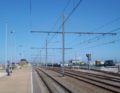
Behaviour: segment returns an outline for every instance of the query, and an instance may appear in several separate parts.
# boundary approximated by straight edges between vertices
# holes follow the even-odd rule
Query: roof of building
[[[19,61],[28,61],[26,59],[22,59]]]

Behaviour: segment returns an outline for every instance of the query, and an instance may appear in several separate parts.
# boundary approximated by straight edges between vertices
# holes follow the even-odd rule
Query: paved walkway
[[[8,74],[6,72],[2,73],[4,72],[0,72],[0,78],[6,75]]]
[[[24,69],[19,69],[13,70],[13,73],[9,76],[6,75],[2,77],[0,77],[0,93],[31,93],[31,67],[28,67]]]

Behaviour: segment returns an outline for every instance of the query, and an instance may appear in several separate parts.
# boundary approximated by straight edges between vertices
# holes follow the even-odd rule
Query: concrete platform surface
[[[6,75],[0,78],[0,93],[31,93],[31,67],[28,67],[24,69],[19,69],[13,70],[13,73],[9,76]]]
[[[6,75],[8,74],[6,73],[1,73],[0,71],[0,78]]]
[[[33,86],[33,91],[30,93],[42,93],[40,84],[40,82],[41,84],[40,79],[38,75],[34,69],[32,67],[32,80],[33,84],[32,82]]]

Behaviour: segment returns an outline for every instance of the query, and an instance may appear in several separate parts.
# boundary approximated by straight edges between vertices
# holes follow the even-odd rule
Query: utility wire
[[[97,45],[90,47],[78,50],[76,51],[81,51],[87,49],[99,46]],[[101,46],[107,44],[113,43],[114,42],[109,42],[107,43],[98,45]],[[118,40],[114,41],[116,42],[120,41],[120,39]],[[71,53],[73,52],[68,52]],[[69,53],[64,53],[67,54]],[[75,52],[75,51],[74,50],[74,52]]]
[[[120,17],[116,19],[108,23],[107,23],[104,25],[98,28],[95,28],[97,29],[90,31],[92,32],[101,28],[117,20],[120,19]]]
[[[96,39],[99,37],[99,38],[104,35],[101,35],[97,36],[90,40]],[[109,32],[107,33],[109,33],[119,30],[120,28],[118,28]],[[79,43],[80,44],[76,44],[70,47],[75,47],[81,44]],[[81,43],[82,44],[83,43],[84,45],[84,42],[88,42],[89,40],[87,40]]]
[[[86,24],[92,27],[95,27],[96,29],[96,26],[86,23],[76,19],[70,17],[70,21],[72,19],[79,22]],[[107,30],[101,29],[105,31]],[[97,26],[97,28],[98,28],[98,27]]]
[[[82,1],[82,0],[79,1],[79,2],[69,15],[64,22],[65,23],[72,14],[76,9]],[[56,34],[54,34],[52,38],[49,40],[48,45],[49,43]],[[62,26],[63,24],[62,22],[62,24],[57,31],[58,32]]]
[[[55,24],[51,31],[54,29],[61,17],[63,13],[66,9],[70,1],[71,0],[69,0],[67,4],[61,14],[61,15]],[[30,12],[31,10],[31,0],[30,1]],[[45,40],[42,45],[44,44],[46,40]],[[47,35],[47,38],[45,39],[47,39],[49,35]],[[41,51],[42,51],[42,50],[41,49]]]
[[[58,18],[56,18],[49,22],[39,27],[40,28],[45,26],[51,23],[57,19],[60,18],[59,16]],[[44,44],[46,41],[46,40],[42,43],[43,46]],[[37,29],[38,29],[38,28],[37,27]],[[42,47],[42,46],[41,45],[41,47]]]
[[[109,32],[108,33],[116,31],[120,29],[120,28],[118,28]],[[98,36],[96,37],[93,39],[98,38]],[[92,42],[98,41],[99,40],[96,40]],[[53,54],[59,53],[57,52]],[[76,40],[78,38],[77,36]],[[71,46],[74,47],[76,46]],[[77,49],[76,51],[78,51]],[[73,52],[75,52],[74,50]],[[70,51],[69,53],[71,53]],[[65,54],[67,54],[66,52]],[[119,33],[120,33],[120,32],[119,31]],[[101,34],[101,36],[102,36],[102,35]],[[100,37],[100,36],[99,35],[99,37]],[[86,45],[87,45],[87,44],[86,43]],[[84,46],[84,45],[83,44],[83,46]],[[80,45],[80,47],[81,47],[81,46]]]
[[[57,19],[60,17],[58,17],[49,22],[41,26],[34,30],[37,30],[51,23]]]
[[[116,31],[120,29],[120,28],[118,28],[109,32],[108,33]],[[83,41],[83,43],[72,46],[70,47],[75,47],[84,43]],[[99,37],[99,38],[103,35],[99,35],[101,36],[98,36],[92,39],[95,39]],[[96,41],[91,41],[94,42],[99,40],[94,40]],[[82,46],[84,46],[88,44],[88,43],[84,45]],[[88,40],[84,42],[90,41]],[[55,55],[57,53],[56,51]],[[75,39],[76,40],[78,37]],[[120,33],[120,32],[119,31],[119,33]],[[118,33],[117,32],[117,34],[118,34]],[[74,41],[74,40],[73,39],[73,41]],[[80,47],[81,47],[81,46],[80,45]],[[76,49],[76,51],[77,51],[77,50]],[[75,51],[74,50],[74,52],[75,52]],[[71,52],[70,51],[70,53],[71,53]]]
[[[83,49],[77,50],[76,51],[79,51],[91,48],[96,47],[98,46],[98,45],[94,45],[96,46],[88,47]],[[109,43],[100,44],[99,46],[101,46],[107,44],[114,43],[112,42],[107,42]],[[118,40],[114,41],[116,42],[120,41],[120,39]],[[75,52],[75,51],[71,51],[73,52],[68,52],[70,53]],[[55,52],[57,53],[53,53],[56,54],[60,52]],[[120,32],[116,33],[119,34]],[[97,41],[99,40],[94,40]],[[69,53],[64,53],[67,54]]]
[[[76,9],[82,1],[83,0],[80,0],[78,4],[76,6],[72,11],[64,22],[65,23],[72,14]],[[49,44],[49,43],[56,34],[54,34],[52,38],[46,43]],[[58,28],[57,33],[59,31],[63,24],[62,22],[62,25]],[[41,49],[42,52],[42,50],[45,46]],[[68,5],[68,4],[67,3],[67,5]]]
[[[80,46],[79,47],[79,48],[84,46],[87,45],[88,45],[88,43]],[[96,41],[92,41],[95,42],[99,40],[94,40]],[[76,50],[72,52],[74,52],[79,50]],[[120,33],[120,32],[119,31],[119,33]],[[118,34],[118,33],[117,32],[117,34]]]
[[[69,42],[66,46],[69,45],[69,44],[79,38],[79,35],[78,37],[73,40],[73,41]]]
[[[86,31],[86,30],[81,27],[76,23],[70,20],[72,22],[80,28],[81,30]]]
[[[71,0],[69,0],[67,4],[63,10],[59,18],[53,27],[51,31],[52,32],[55,27],[60,19],[62,15],[66,9],[70,1]],[[49,33],[46,38],[47,40],[49,35]],[[46,39],[44,42],[45,44]],[[42,45],[43,45],[43,44],[42,43]]]
[[[109,43],[100,44],[102,45],[112,43],[114,42],[107,42]],[[70,52],[64,54],[66,54],[71,53],[76,51],[80,51],[78,50],[77,50]],[[79,49],[82,50],[88,49],[86,48],[84,49]],[[88,47],[91,48],[96,47],[94,46],[92,47]],[[118,41],[120,40],[115,40],[115,42]],[[120,34],[120,32],[116,33],[119,34]],[[93,42],[97,41],[99,40],[96,40]],[[96,46],[98,46],[97,44]],[[87,45],[87,44],[86,43],[86,45]]]
[[[89,32],[92,32],[101,28],[115,21],[119,21],[117,20],[120,19],[120,17],[107,23]],[[88,39],[86,42],[89,41]],[[72,43],[74,40],[71,42]],[[78,43],[77,45],[79,45]],[[75,44],[74,46],[76,46]],[[96,38],[97,38],[97,37],[96,36]]]

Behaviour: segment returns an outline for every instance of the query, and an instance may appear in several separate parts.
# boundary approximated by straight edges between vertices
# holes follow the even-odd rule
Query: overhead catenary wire
[[[87,44],[79,46],[79,48],[84,46],[89,44]],[[74,52],[79,50],[73,50],[75,51],[71,51]],[[92,41],[95,42],[99,40],[94,40],[96,41]],[[102,43],[105,44],[107,43]],[[67,52],[70,53],[72,52]],[[119,31],[119,33],[120,33],[120,32]],[[112,41],[112,43],[113,43],[113,42]],[[66,54],[66,53],[65,52],[65,54]]]
[[[57,21],[51,30],[51,33],[55,27],[60,19],[62,15],[66,9],[70,1],[71,0],[69,0],[66,5],[61,14]],[[49,33],[46,38],[47,40],[49,35]],[[45,44],[45,41],[44,42]],[[43,44],[42,43],[42,45],[43,45]]]
[[[95,47],[98,47],[98,45],[94,45],[96,46],[89,47],[82,49],[77,50],[77,51],[81,51],[87,49]],[[113,43],[114,42],[110,42],[103,44],[99,44],[99,46],[101,46],[107,44]],[[116,42],[120,41],[120,39],[118,40],[114,41]],[[68,52],[71,53],[73,52]],[[67,54],[69,53],[64,53]],[[74,52],[75,52],[75,51],[74,50]]]
[[[80,0],[76,6],[69,15],[64,22],[65,23],[72,14],[76,9],[82,1],[83,0]],[[56,34],[54,34],[51,39],[46,43],[49,44],[49,43]],[[57,31],[59,31],[63,24],[62,22],[62,24],[58,29]],[[43,49],[45,47],[44,45]],[[42,52],[42,49],[41,50]]]
[[[57,33],[59,31],[62,26],[68,19],[76,9],[82,1],[82,0],[79,1],[79,2],[69,15],[65,20],[63,24],[62,22],[62,25],[58,28]],[[50,39],[48,43],[49,43],[56,34],[55,33],[51,39]]]
[[[109,32],[113,32],[119,30],[120,28],[116,29]],[[98,41],[99,40],[96,40],[92,42]],[[97,37],[99,36],[95,37],[95,38],[99,38]],[[101,34],[101,36],[102,36],[102,35]],[[87,45],[87,44],[86,43],[86,45]],[[83,44],[83,46],[84,46],[84,45]],[[76,49],[76,51],[77,51],[77,50]],[[75,51],[74,50],[74,52],[75,52]]]
[[[98,29],[97,28],[97,30],[98,30]]]
[[[96,28],[96,30],[100,29],[104,31],[107,31],[104,29],[101,28],[112,23],[115,21],[118,21],[116,20],[120,19],[120,17],[118,17],[118,18],[111,21],[101,26]],[[86,24],[92,27],[96,27],[96,26],[83,22],[74,18],[71,18],[70,16],[70,21],[72,19],[79,22]],[[93,32],[95,30],[94,28]]]
[[[60,18],[60,16],[47,23],[35,29],[36,30],[37,30],[47,25]]]
[[[87,40],[81,43],[77,44],[76,44],[72,46],[69,47],[75,47],[81,44],[84,44],[84,42],[88,42],[90,40]],[[104,35],[100,35],[98,36],[97,36],[91,39],[92,40],[97,39],[99,36],[99,38],[103,36]],[[109,33],[119,30],[120,28],[118,28],[109,32],[107,33]]]
[[[118,29],[116,29],[109,32],[113,32],[120,29],[119,27]],[[95,41],[97,41],[96,39]],[[76,51],[78,51],[77,49]],[[98,36],[97,37],[98,39]]]
[[[54,29],[60,19],[62,15],[66,9],[70,1],[71,0],[69,0],[62,12],[59,18],[53,27],[51,31]],[[45,40],[42,45],[44,45],[44,44],[46,40]],[[49,35],[47,35],[46,39],[47,39]],[[41,47],[42,47],[42,46],[41,45]],[[41,51],[42,51],[42,50],[41,49]]]
[[[69,45],[69,44],[79,38],[79,35],[78,37],[73,40],[73,41],[69,42],[66,46]]]
[[[117,20],[120,19],[120,17],[107,23],[91,31],[91,32],[102,28],[103,27],[109,24],[110,24],[115,21],[119,21]],[[88,40],[86,41],[85,41],[79,44],[78,44],[70,47],[75,47],[79,45],[84,44],[84,42],[88,42],[89,40]],[[102,36],[98,36],[92,39],[91,40],[96,39],[99,37],[103,36],[101,35]],[[116,29],[112,31],[109,32],[113,32],[120,29],[119,27],[118,29]],[[74,39],[74,40],[67,44],[68,45],[71,43],[75,40],[77,39]],[[98,40],[96,40],[96,41],[97,41]]]
[[[119,18],[120,20],[120,17],[118,17],[118,18],[107,23],[89,32],[92,32],[101,28],[107,25],[112,23],[113,22],[118,21]],[[72,39],[71,43],[76,40],[77,39],[73,40]],[[86,41],[85,42],[90,41],[88,40]],[[79,45],[81,44],[76,44]],[[78,26],[78,25],[77,24],[77,26]],[[96,38],[97,38],[97,37],[96,36]],[[91,38],[91,40],[92,40],[92,39]],[[70,44],[70,43],[69,42],[69,44]],[[67,45],[68,45],[68,44],[67,43]],[[76,46],[76,45],[75,44],[75,46]],[[84,42],[83,42],[83,43],[84,43]]]
[[[51,23],[57,19],[61,18],[59,17],[57,18],[56,18],[49,22],[37,28],[37,29],[45,26]],[[44,45],[45,41],[41,44]],[[36,30],[36,29],[35,28],[35,30]],[[41,47],[42,47],[42,46],[41,45]]]
[[[82,30],[88,32],[86,30],[81,27],[76,23],[72,21],[70,21],[76,25]]]
[[[74,51],[66,53],[65,54],[71,53],[77,51],[79,51],[84,50],[89,48],[85,48],[85,49],[74,50]],[[112,42],[104,43],[99,46],[111,43],[115,43],[114,42],[113,40]],[[97,46],[89,47],[90,48],[97,47],[99,45],[95,45]],[[98,41],[99,40],[96,40],[92,42]],[[120,40],[115,40],[115,42],[118,41]],[[120,34],[120,32],[119,32],[116,34]],[[85,46],[84,44],[83,46]],[[87,45],[87,44],[86,43],[86,45]]]

